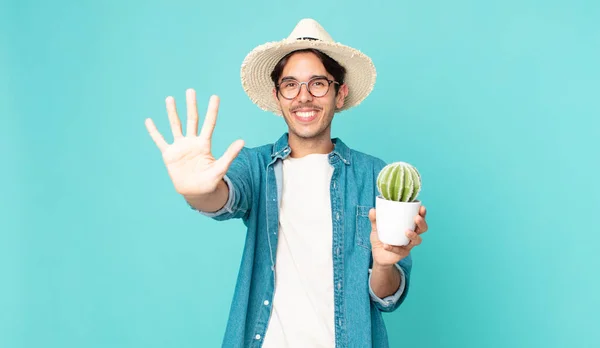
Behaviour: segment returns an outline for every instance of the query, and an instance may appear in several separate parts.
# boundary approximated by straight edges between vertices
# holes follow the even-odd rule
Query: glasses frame
[[[277,91],[282,98],[289,100],[293,100],[299,95],[302,88],[302,85],[306,85],[307,90],[310,95],[316,98],[320,98],[326,96],[329,92],[332,83],[340,85],[340,83],[336,81],[329,79],[325,77],[320,76],[318,77],[314,77],[309,80],[305,82],[301,82],[291,78],[283,80],[282,82],[276,85]],[[312,81],[321,79],[328,81],[328,86],[327,90],[324,94],[320,96],[315,96],[310,90],[309,85]],[[297,94],[293,97],[289,98],[283,95],[280,88],[281,84],[288,81],[293,81],[299,84],[299,86],[297,90]]]

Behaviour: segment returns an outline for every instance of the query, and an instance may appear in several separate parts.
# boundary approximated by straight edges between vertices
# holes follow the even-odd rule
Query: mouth
[[[315,109],[302,109],[292,112],[293,116],[294,114],[295,119],[299,121],[299,122],[306,123],[313,121],[318,116],[319,112],[319,110]]]

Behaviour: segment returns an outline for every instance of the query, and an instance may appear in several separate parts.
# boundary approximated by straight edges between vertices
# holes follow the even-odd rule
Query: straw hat
[[[312,19],[302,19],[287,38],[280,41],[265,43],[252,50],[245,58],[241,67],[241,79],[243,88],[253,102],[262,109],[281,116],[281,111],[278,104],[272,94],[273,84],[270,75],[278,62],[287,54],[296,50],[310,48],[316,49],[328,55],[346,68],[345,82],[348,86],[349,92],[345,99],[344,106],[336,111],[342,111],[358,105],[369,95],[373,88],[376,78],[376,71],[373,63],[370,58],[358,50],[336,42],[332,38],[318,22]]]

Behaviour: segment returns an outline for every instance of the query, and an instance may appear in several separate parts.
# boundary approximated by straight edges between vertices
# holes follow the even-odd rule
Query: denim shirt
[[[388,347],[388,339],[382,313],[395,311],[407,296],[412,260],[410,254],[396,265],[401,274],[401,285],[396,293],[383,299],[376,296],[370,286],[372,259],[370,240],[371,224],[367,213],[374,206],[377,193],[376,177],[386,163],[375,157],[350,149],[338,138],[333,138],[334,149],[328,156],[329,162],[334,168],[330,184],[333,237],[332,245],[334,293],[335,341],[337,347]],[[224,207],[214,213],[200,212],[205,215],[217,220],[240,218],[247,228],[244,248],[228,322],[222,347],[261,347],[269,322],[275,287],[275,270],[279,227],[278,210],[282,189],[282,162],[291,152],[286,132],[276,143],[253,148],[244,147],[230,166],[224,178],[229,188],[229,197]]]

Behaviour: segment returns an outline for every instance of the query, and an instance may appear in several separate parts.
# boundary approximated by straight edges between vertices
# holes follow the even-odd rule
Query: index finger
[[[200,134],[200,137],[210,141],[215,127],[219,106],[220,100],[218,96],[214,95],[210,98],[206,115],[203,124]]]

